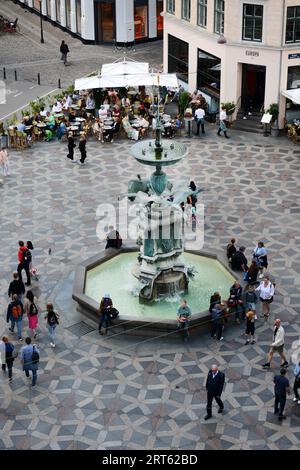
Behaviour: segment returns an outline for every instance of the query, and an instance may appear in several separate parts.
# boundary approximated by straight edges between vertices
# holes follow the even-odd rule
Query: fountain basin
[[[94,319],[98,319],[98,309],[100,300],[104,293],[109,292],[115,306],[120,312],[119,316],[113,323],[114,327],[120,328],[133,334],[147,334],[154,335],[162,332],[176,330],[176,312],[179,304],[180,296],[155,301],[150,304],[143,304],[139,302],[138,293],[138,282],[132,274],[133,269],[136,262],[138,251],[136,247],[124,248],[119,250],[109,249],[87,260],[79,266],[76,272],[73,294],[73,298],[78,304],[80,310],[85,314]],[[229,289],[235,279],[234,274],[214,255],[198,251],[187,251],[182,256],[189,267],[194,266],[197,272],[194,277],[189,283],[188,293],[181,296],[187,299],[192,311],[191,329],[210,327],[211,316],[208,310],[210,297],[216,290],[221,293],[222,298],[227,299],[229,295]],[[132,292],[136,291],[136,295]]]

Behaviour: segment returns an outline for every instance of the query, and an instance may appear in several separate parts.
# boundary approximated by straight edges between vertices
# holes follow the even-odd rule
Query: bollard
[[[58,88],[61,89],[61,80],[59,77],[58,82]]]
[[[4,66],[3,68],[3,78],[5,81],[6,77],[6,70]]]
[[[16,82],[17,80],[17,70],[14,70],[15,80]]]
[[[38,85],[40,85],[40,73],[38,73],[37,76]]]

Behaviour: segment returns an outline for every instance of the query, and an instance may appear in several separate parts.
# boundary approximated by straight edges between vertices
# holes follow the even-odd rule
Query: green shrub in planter
[[[236,107],[236,104],[233,102],[223,102],[225,103],[221,103],[221,108],[225,108],[227,116],[231,116],[234,112]]]

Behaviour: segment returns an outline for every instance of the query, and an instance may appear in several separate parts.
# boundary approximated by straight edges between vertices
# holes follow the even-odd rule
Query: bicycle
[[[131,51],[135,52],[135,41],[129,42],[118,43],[116,39],[114,39],[114,52],[118,52],[122,51],[126,52],[127,51]]]

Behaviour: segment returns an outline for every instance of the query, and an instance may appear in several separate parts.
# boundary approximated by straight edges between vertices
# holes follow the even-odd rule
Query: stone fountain
[[[157,104],[157,117],[156,140],[141,141],[133,146],[132,153],[135,159],[141,164],[155,167],[155,170],[148,180],[137,179],[129,182],[128,191],[129,200],[136,202],[140,208],[139,234],[138,241],[140,248],[138,262],[133,270],[133,275],[140,280],[139,302],[151,302],[164,297],[169,297],[179,293],[186,293],[188,289],[189,278],[193,275],[193,269],[186,266],[182,256],[184,249],[183,237],[184,233],[184,215],[180,205],[189,195],[198,193],[186,188],[176,188],[169,181],[163,168],[177,163],[187,155],[187,148],[184,144],[167,140],[161,138],[161,123],[159,113],[159,107]]]

